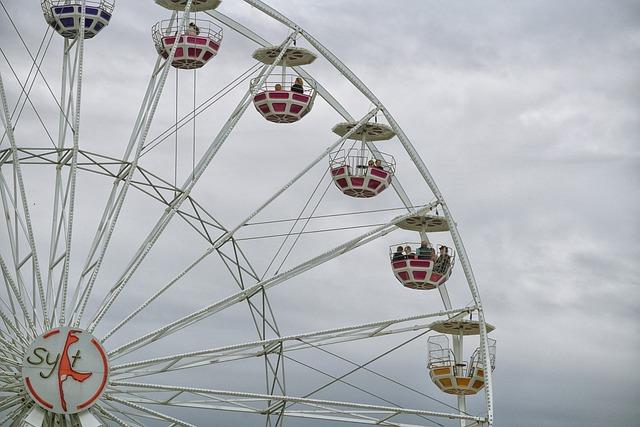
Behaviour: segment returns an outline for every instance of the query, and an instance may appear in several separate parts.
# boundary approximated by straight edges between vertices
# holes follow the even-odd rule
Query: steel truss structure
[[[14,75],[22,92],[14,106],[10,103],[5,90],[10,78],[0,73],[3,137],[0,146],[0,195],[6,239],[0,245],[1,290],[0,299],[0,426],[137,426],[148,425],[193,426],[199,423],[185,414],[206,412],[254,414],[263,417],[266,426],[282,426],[290,418],[321,420],[325,422],[395,426],[442,426],[451,420],[462,427],[493,425],[493,391],[491,369],[486,370],[483,414],[469,415],[464,395],[457,397],[457,406],[445,405],[449,410],[416,409],[396,403],[348,381],[353,372],[365,372],[422,396],[429,396],[371,368],[371,362],[357,363],[332,351],[341,344],[409,336],[407,343],[428,333],[436,320],[478,318],[480,351],[486,361],[490,359],[485,314],[472,268],[452,213],[423,160],[387,108],[351,70],[307,31],[260,0],[243,1],[288,29],[288,36],[278,43],[282,53],[272,64],[255,67],[255,83],[245,92],[181,186],[143,166],[142,158],[152,144],[148,141],[176,52],[176,43],[167,58],[157,58],[128,143],[119,158],[82,149],[81,116],[85,44],[83,11],[78,39],[63,39],[61,93],[55,96],[47,84],[59,114],[57,134],[47,129],[52,148],[21,144],[16,135],[20,116],[27,103],[38,113],[30,95],[37,78],[47,82],[41,70],[47,48],[41,47],[34,57],[25,45],[33,65],[25,82]],[[356,119],[306,68],[292,67],[298,75],[316,82],[316,93],[344,119],[357,125],[322,150],[283,186],[231,227],[224,226],[207,204],[191,195],[201,178],[283,56],[297,41],[305,41],[374,106],[364,115]],[[323,330],[284,335],[280,329],[270,299],[271,289],[393,232],[405,219],[439,209],[443,212],[473,302],[455,307],[444,284],[438,288],[444,310]],[[374,117],[384,117],[436,200],[416,206],[397,178],[391,184],[405,211],[330,249],[270,276],[255,269],[238,236],[243,229]],[[67,326],[95,333],[106,350],[109,363],[109,379],[102,397],[90,409],[70,416],[45,411],[27,396],[22,371],[24,355],[35,338],[57,326]],[[176,216],[206,245],[206,249],[153,292],[146,289],[143,301],[113,322],[106,322],[123,300],[123,294],[160,239],[167,234]],[[229,274],[224,280],[237,286],[237,291],[141,333],[130,328],[134,321],[150,312],[155,303],[168,294],[214,254]],[[257,340],[210,348],[166,354],[154,353],[154,347],[240,304],[246,304]],[[131,190],[162,209],[116,279],[106,285],[99,280],[116,230],[123,216],[138,214],[125,209]],[[208,367],[258,359],[264,362],[265,393],[142,382]],[[345,375],[332,375],[315,366],[306,366],[330,381],[305,396],[288,394],[286,367],[298,362],[294,355],[309,351],[325,352],[352,366]],[[90,174],[112,183],[85,254],[76,248],[74,236],[88,234],[77,226],[78,182]],[[48,236],[42,236],[32,214],[32,189],[25,177],[31,169],[54,169],[53,199]],[[385,404],[377,404],[314,398],[315,393],[336,384],[352,387]],[[261,47],[274,45],[253,30],[216,9],[204,12],[221,25]],[[183,12],[174,12],[170,20],[185,31],[195,1],[187,0]],[[80,259],[81,265],[77,278],[71,267],[71,259]],[[461,337],[453,337],[455,352],[462,352]],[[373,142],[366,141],[367,148],[377,156],[381,153]],[[49,244],[47,256],[43,256],[39,241]],[[135,338],[120,339],[125,330]]]

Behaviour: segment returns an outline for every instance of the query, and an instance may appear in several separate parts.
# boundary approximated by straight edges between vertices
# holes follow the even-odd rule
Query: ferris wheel
[[[0,199],[3,215],[0,239],[0,425],[35,427],[66,426],[322,425],[445,426],[491,426],[493,422],[492,376],[496,347],[465,248],[449,208],[422,158],[387,108],[349,68],[308,32],[261,0],[244,0],[254,14],[246,23],[218,0],[154,0],[161,20],[150,26],[149,57],[157,55],[127,143],[114,142],[102,152],[87,148],[98,132],[86,123],[87,61],[93,39],[109,37],[109,24],[119,16],[113,0],[42,0],[44,37],[38,51],[23,45],[29,61],[27,79],[19,77],[9,59],[0,76],[3,130],[0,145]],[[225,150],[238,132],[242,141],[241,119],[265,134],[284,135],[309,123],[307,151],[284,157],[273,151],[267,165],[244,158],[231,165],[234,152]],[[245,53],[251,67],[226,83],[208,71],[222,62],[225,43],[231,37],[253,47]],[[337,92],[329,90],[322,73],[311,75],[320,61],[355,92],[367,111],[353,116]],[[384,294],[390,289],[404,301],[390,309],[369,310],[358,307],[367,295]],[[269,41],[253,29],[257,18],[286,31],[284,39]],[[421,367],[416,385],[400,378],[401,365],[380,362],[392,358]],[[354,257],[366,250],[366,260],[385,273],[370,278]],[[49,117],[34,101],[38,88],[49,99]],[[307,285],[327,292],[298,291],[295,301],[281,291]],[[270,172],[284,178],[276,190],[265,193]],[[39,122],[49,142],[38,145],[32,127]],[[350,324],[326,308],[348,306]],[[47,75],[47,61],[62,67],[61,75]],[[421,184],[402,186],[401,176],[415,176]],[[409,311],[414,300],[435,310]],[[347,285],[353,292],[337,296],[325,295]],[[210,86],[223,88],[205,99],[200,93]],[[19,36],[21,29],[4,6],[7,19]],[[231,196],[222,201],[214,181]],[[33,116],[28,126],[19,120],[30,110]],[[341,268],[340,259],[352,267],[347,276]],[[307,292],[308,300],[303,308],[297,306]],[[337,373],[332,368],[338,363],[347,368]],[[50,53],[62,43],[62,55]],[[215,120],[204,113],[216,108]],[[186,88],[192,104],[184,102]],[[332,114],[339,120],[324,122]]]

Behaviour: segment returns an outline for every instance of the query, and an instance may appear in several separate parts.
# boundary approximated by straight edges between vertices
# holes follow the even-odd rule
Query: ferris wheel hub
[[[30,397],[41,407],[47,411],[58,414],[76,414],[89,408],[100,398],[108,381],[109,369],[106,353],[98,340],[89,333],[78,328],[60,327],[48,331],[35,339],[25,353],[23,358],[22,373],[23,382]]]

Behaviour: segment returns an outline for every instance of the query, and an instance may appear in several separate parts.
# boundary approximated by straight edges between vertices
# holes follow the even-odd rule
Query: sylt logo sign
[[[105,352],[99,342],[89,333],[76,328],[61,327],[47,332],[36,339],[25,353],[22,372],[24,384],[28,392],[35,402],[48,411],[61,414],[75,414],[88,408],[102,395],[108,379],[108,363]]]

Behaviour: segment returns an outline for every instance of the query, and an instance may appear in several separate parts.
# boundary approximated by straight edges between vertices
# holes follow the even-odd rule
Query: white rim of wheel
[[[418,331],[427,332],[435,321],[476,316],[482,357],[491,360],[485,315],[473,272],[453,216],[428,169],[393,116],[361,80],[315,38],[279,12],[259,0],[243,1],[290,30],[282,44],[284,52],[298,38],[303,39],[374,106],[365,116],[356,119],[304,68],[292,67],[298,75],[315,83],[315,92],[347,122],[358,123],[299,172],[288,183],[230,229],[223,226],[190,194],[243,114],[249,107],[258,89],[248,91],[181,187],[145,170],[139,161],[147,148],[147,139],[169,72],[176,50],[175,45],[167,59],[158,57],[128,145],[121,159],[85,151],[80,147],[84,49],[84,13],[77,41],[65,39],[58,139],[53,149],[22,146],[14,134],[16,108],[8,102],[5,91],[8,78],[0,73],[0,91],[4,146],[0,144],[0,193],[8,239],[0,249],[3,288],[0,315],[0,424],[37,426],[70,425],[92,426],[105,425],[132,426],[159,423],[191,427],[193,421],[174,415],[173,408],[260,414],[266,418],[266,425],[283,425],[288,417],[378,425],[442,425],[440,420],[454,419],[462,426],[493,425],[493,393],[491,369],[486,370],[484,390],[485,412],[476,416],[468,413],[464,396],[459,396],[455,411],[439,411],[287,395],[282,365],[289,352]],[[391,185],[408,212],[283,272],[265,279],[254,271],[234,237],[238,231],[377,114],[383,116],[436,199],[431,203],[416,208],[396,178]],[[281,336],[268,301],[268,290],[301,274],[392,232],[408,219],[425,214],[441,208],[472,298],[471,306],[453,307],[445,284],[438,288],[444,307],[442,311]],[[236,256],[227,260],[252,282],[245,285],[241,278],[239,291],[113,347],[110,340],[135,317],[148,311],[153,303],[208,256],[224,247],[231,247]],[[175,216],[181,217],[210,243],[207,250],[102,336],[92,336]],[[167,206],[94,313],[87,312],[94,292],[105,292],[94,287],[130,188],[140,190]],[[226,346],[131,360],[131,355],[239,303],[248,302],[252,315],[259,317],[258,340],[242,342]],[[139,378],[254,357],[264,358],[268,388],[262,393],[139,382]],[[114,182],[88,254],[74,254],[73,243],[77,178],[81,171],[97,172]],[[48,257],[39,256],[38,237],[32,220],[29,191],[22,176],[32,163],[57,167]],[[85,353],[95,352],[75,368],[75,361],[47,363],[47,339],[63,330],[68,342],[81,342]],[[57,404],[48,412],[47,399],[40,396],[56,384],[62,400],[64,380],[77,375],[78,381],[88,375],[104,379],[105,385],[87,378],[91,391],[82,396],[67,390],[64,408]],[[217,10],[203,12],[222,25],[255,42],[260,47],[274,46],[255,32]],[[38,362],[58,373],[57,383],[37,380]],[[73,256],[84,258],[81,277],[70,277],[70,263]],[[254,88],[259,88],[277,65],[263,65]],[[188,0],[183,15],[173,14],[183,28],[187,26],[192,0]],[[362,141],[371,153],[380,153],[372,141]],[[24,90],[16,105],[28,103],[28,91]],[[256,295],[264,301],[261,306],[250,304]],[[174,396],[169,399],[156,398],[159,394]],[[104,350],[109,361],[100,359]],[[65,408],[75,402],[75,410]],[[146,181],[135,179],[142,174]]]

